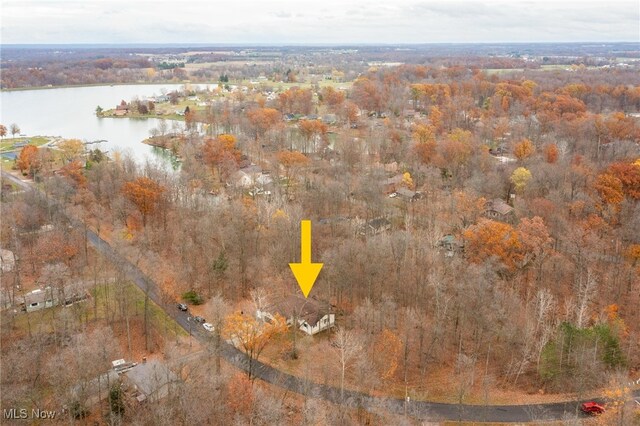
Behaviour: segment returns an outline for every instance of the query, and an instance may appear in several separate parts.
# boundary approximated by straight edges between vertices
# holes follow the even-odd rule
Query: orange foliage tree
[[[366,77],[360,77],[353,83],[351,97],[360,108],[372,112],[380,113],[384,108],[387,102],[387,94],[382,85],[375,81]]]
[[[280,121],[280,112],[272,108],[257,108],[247,112],[247,117],[249,120],[255,140],[262,136]]]
[[[544,149],[544,153],[546,162],[551,164],[556,163],[557,160],[559,155],[559,151],[556,144],[551,143],[551,144],[546,145]]]
[[[498,258],[508,269],[514,269],[522,259],[520,251],[521,247],[521,243],[516,231],[511,225],[483,218],[479,220],[477,224],[471,226],[462,233],[465,240],[465,254],[470,261],[476,263],[480,263],[489,258],[494,257]]]
[[[608,174],[609,174],[615,177],[620,181],[624,195],[635,200],[640,200],[640,164],[621,162],[612,163],[608,168]]]
[[[303,154],[297,151],[289,151],[288,150],[277,152],[276,156],[279,162],[283,167],[285,171],[286,184],[287,192],[291,182],[292,176],[297,169],[304,166],[309,163],[309,158]]]
[[[237,166],[241,158],[241,152],[236,147],[236,138],[232,135],[226,134],[222,134],[214,138],[210,138],[205,141],[204,150],[204,158],[205,162],[216,169],[221,180],[222,178],[222,166],[226,164],[230,164],[235,167]]]
[[[148,216],[155,213],[161,200],[166,188],[152,179],[145,177],[139,177],[133,181],[127,182],[123,185],[122,190],[125,197],[135,205],[142,215],[143,221],[143,226],[146,226]]]
[[[429,116],[429,121],[433,127],[433,130],[438,133],[441,133],[443,128],[443,114],[440,109],[436,106],[431,106]]]
[[[85,147],[82,141],[78,139],[67,139],[57,144],[57,146],[65,163],[70,162],[79,157],[84,151]]]
[[[280,94],[278,98],[278,103],[282,112],[285,113],[293,113],[308,114],[311,112],[312,106],[313,95],[310,89],[302,89],[295,87],[293,87],[288,90]]]
[[[319,120],[303,120],[298,124],[299,130],[305,141],[305,147],[304,151],[308,153],[308,144],[314,137],[319,136],[325,140],[328,129],[326,124]]]
[[[64,165],[60,170],[61,174],[66,177],[70,179],[75,185],[79,187],[83,187],[86,185],[87,179],[83,172],[83,167],[80,161],[76,159]]]
[[[345,96],[343,92],[335,90],[332,86],[326,86],[322,88],[321,94],[322,98],[322,102],[329,106],[334,108],[342,104],[345,100]]]
[[[271,322],[264,322],[256,319],[254,316],[237,312],[230,315],[226,318],[222,334],[226,339],[230,339],[235,345],[240,347],[245,352],[249,358],[249,368],[247,372],[249,379],[253,379],[253,367],[262,352],[270,341],[276,336],[283,333],[287,330],[286,320],[280,315],[276,314]]]
[[[594,185],[594,188],[597,192],[604,203],[616,207],[624,200],[623,185],[619,178],[608,173],[603,173],[598,176]]]
[[[27,174],[32,177],[40,170],[42,166],[42,162],[40,161],[38,148],[34,145],[26,145],[21,151],[17,159],[16,164],[18,168],[23,174]]]
[[[520,161],[522,161],[527,158],[534,154],[535,150],[535,146],[533,144],[530,140],[526,138],[515,144],[514,149],[514,154],[516,158]]]
[[[435,128],[430,125],[419,124],[414,127],[412,136],[415,143],[414,149],[421,162],[428,164],[432,161],[436,153],[436,147]]]
[[[446,139],[440,144],[439,149],[441,157],[441,164],[438,166],[452,170],[455,174],[459,168],[467,162],[472,152],[472,147],[471,140],[472,136],[471,132],[457,128],[448,134]]]

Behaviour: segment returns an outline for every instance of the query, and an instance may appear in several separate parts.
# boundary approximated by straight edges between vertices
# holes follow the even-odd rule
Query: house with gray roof
[[[147,400],[155,402],[168,396],[171,391],[171,387],[179,382],[179,377],[163,363],[157,360],[150,360],[150,361],[139,364],[122,374],[126,377],[127,384],[133,387],[137,395],[137,399],[141,402]]]

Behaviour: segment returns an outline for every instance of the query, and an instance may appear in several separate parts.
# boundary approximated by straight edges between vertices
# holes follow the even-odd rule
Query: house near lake
[[[249,165],[249,166],[242,168],[231,175],[231,184],[236,187],[247,188],[254,186],[260,187],[262,188],[272,183],[273,180],[269,174],[263,172],[261,167],[254,165]]]

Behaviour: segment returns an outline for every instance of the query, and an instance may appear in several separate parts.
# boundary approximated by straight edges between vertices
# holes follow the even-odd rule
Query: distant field
[[[522,68],[512,68],[510,69],[484,69],[484,70],[488,75],[492,75],[496,74],[498,75],[511,72],[521,72],[525,70]]]
[[[522,72],[526,70],[523,68],[511,68],[509,69],[484,69],[484,72],[488,75],[499,75],[514,72]],[[538,70],[546,71],[569,70],[571,69],[572,65],[564,64],[552,64],[548,65],[541,65]],[[587,69],[594,69],[598,67],[588,66]]]
[[[244,66],[249,65],[268,62],[273,61],[270,59],[266,59],[262,60],[258,59],[251,59],[247,60],[220,61],[211,62],[197,63],[189,63],[185,64],[185,70],[197,70],[214,66]]]
[[[267,86],[282,88],[289,89],[287,88],[296,87],[307,88],[312,87],[312,82],[297,82],[293,83],[285,82],[272,82],[272,81],[259,81],[257,85],[263,84]],[[348,89],[352,86],[352,82],[336,82],[332,80],[320,80],[317,84],[321,87],[330,86],[335,88],[344,87]],[[243,85],[247,86],[252,84],[251,81],[253,80],[243,80],[239,82],[229,82],[230,85]]]

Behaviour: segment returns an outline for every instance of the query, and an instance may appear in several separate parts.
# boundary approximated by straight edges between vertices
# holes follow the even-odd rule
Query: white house
[[[59,289],[48,286],[42,289],[36,289],[28,293],[24,294],[23,298],[24,305],[23,309],[29,312],[52,307],[59,305],[68,306],[81,301],[85,300],[90,296],[85,291],[81,291],[69,285],[66,288],[67,295]]]
[[[313,298],[305,298],[297,295],[285,297],[279,299],[265,307],[256,311],[256,318],[267,321],[273,320],[275,313],[282,315],[287,320],[287,324],[291,326],[296,320],[300,330],[310,335],[314,335],[335,325],[335,315],[331,310],[331,305]]]
[[[57,291],[56,291],[50,287],[47,287],[43,289],[37,289],[25,294],[24,297],[24,303],[26,311],[30,312],[46,308],[49,308],[58,305]]]

